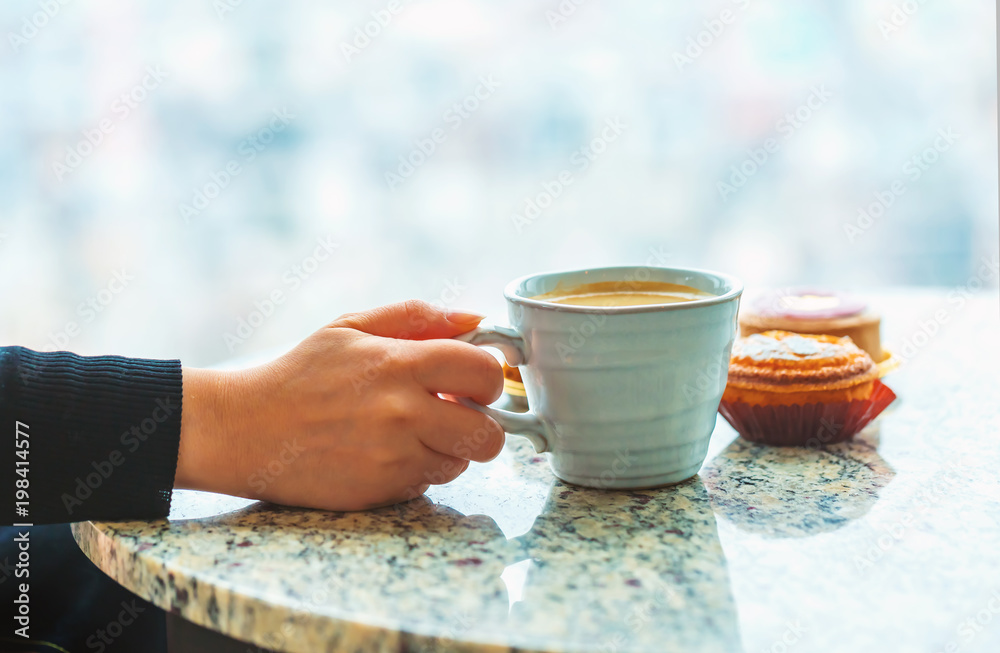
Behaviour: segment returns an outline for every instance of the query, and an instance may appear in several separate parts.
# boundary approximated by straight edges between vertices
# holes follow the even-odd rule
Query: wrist
[[[231,461],[228,465],[223,456],[228,438],[229,421],[226,416],[228,412],[230,376],[225,372],[184,367],[183,372],[183,397],[180,442],[174,487],[180,489],[193,489],[220,492],[225,491],[226,471],[231,468]]]

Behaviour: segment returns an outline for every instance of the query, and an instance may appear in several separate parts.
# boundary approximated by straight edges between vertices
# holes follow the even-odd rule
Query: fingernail
[[[448,310],[446,314],[446,319],[452,323],[461,324],[473,324],[481,322],[485,317],[485,315],[470,311],[464,311]]]

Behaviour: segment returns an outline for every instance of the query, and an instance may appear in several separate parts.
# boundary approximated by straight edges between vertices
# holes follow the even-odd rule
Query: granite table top
[[[968,296],[964,287],[951,291],[897,291],[870,297],[884,312],[884,340],[905,362],[885,380],[900,398],[855,440],[814,450],[756,446],[738,437],[721,418],[700,475],[676,487],[635,492],[580,489],[555,481],[544,459],[519,438],[510,438],[502,456],[407,504],[368,512],[338,513],[286,508],[217,495],[176,490],[170,517],[156,522],[76,523],[73,531],[82,550],[107,574],[142,597],[184,618],[243,641],[283,651],[598,651],[602,652],[827,651],[959,652],[1000,650],[1000,371],[998,302],[994,296]]]

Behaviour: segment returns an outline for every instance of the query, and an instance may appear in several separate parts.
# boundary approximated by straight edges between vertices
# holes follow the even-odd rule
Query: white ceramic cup
[[[511,282],[505,289],[510,327],[480,327],[457,338],[478,345],[500,348],[509,364],[520,368],[529,404],[528,413],[517,413],[479,405],[466,398],[462,402],[493,417],[508,433],[529,438],[538,452],[546,452],[555,475],[566,482],[590,487],[636,489],[679,483],[695,475],[704,461],[721,397],[726,385],[742,283],[730,275],[703,270],[641,266],[619,267],[530,275]],[[710,293],[712,297],[679,303],[615,307],[586,307],[531,299],[557,288],[596,282],[620,282],[614,287],[627,292],[632,281],[654,281],[685,285]]]

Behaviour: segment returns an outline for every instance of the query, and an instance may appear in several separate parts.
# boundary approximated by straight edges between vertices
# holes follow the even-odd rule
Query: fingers
[[[429,483],[423,483],[415,486],[405,488],[390,496],[385,497],[373,502],[364,503],[347,509],[351,510],[369,510],[405,503],[413,500],[421,496],[429,487]]]
[[[428,408],[421,411],[425,416],[417,436],[427,448],[441,455],[458,458],[465,461],[488,462],[500,454],[505,442],[505,434],[498,424],[491,418],[471,408],[436,397],[427,395]]]
[[[385,485],[379,488],[375,500],[362,500],[356,503],[351,503],[340,509],[355,510],[367,510],[407,502],[422,496],[430,485],[441,485],[451,482],[468,469],[471,461],[433,451],[418,442],[419,452],[411,455],[406,468],[397,470],[394,476],[385,480]]]
[[[413,343],[409,350],[410,361],[409,366],[414,379],[430,393],[468,397],[481,404],[488,404],[497,400],[503,392],[503,374],[501,365],[490,353],[467,343],[451,340],[437,340],[432,342]]]
[[[391,338],[422,340],[438,338],[450,338],[471,330],[483,319],[482,315],[460,311],[446,311],[421,300],[410,300],[403,302],[384,306],[367,311],[344,315],[329,325],[333,327],[348,327],[373,335]]]
[[[396,496],[388,497],[383,505],[387,505],[411,500],[423,494],[430,485],[442,485],[453,481],[469,467],[470,461],[434,451],[426,447],[422,447],[422,453],[418,455],[414,465],[406,476],[406,480],[399,479],[403,484],[395,494]]]
[[[432,485],[441,485],[451,482],[467,470],[470,464],[469,460],[442,454],[428,449],[429,456],[424,466],[422,482]]]

